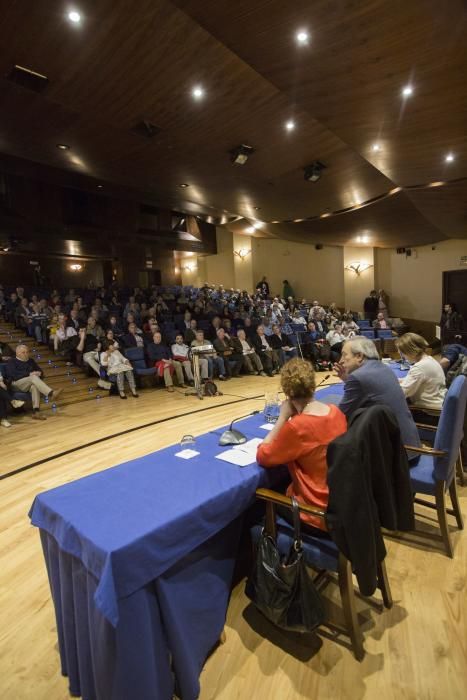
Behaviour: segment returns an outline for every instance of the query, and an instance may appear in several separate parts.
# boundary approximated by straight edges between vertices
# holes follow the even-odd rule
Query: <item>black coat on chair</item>
[[[393,412],[385,406],[378,405],[357,410],[349,421],[348,431],[330,443],[327,450],[329,499],[326,520],[328,530],[334,542],[351,562],[362,595],[373,595],[377,584],[377,566],[385,557],[386,551],[380,527],[390,530],[414,530],[414,514],[409,465],[406,452],[401,442],[399,425]]]

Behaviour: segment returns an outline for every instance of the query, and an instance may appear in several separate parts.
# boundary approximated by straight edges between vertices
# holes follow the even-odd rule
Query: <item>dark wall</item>
[[[47,286],[71,288],[76,287],[86,287],[92,281],[95,286],[101,286],[105,284],[104,273],[105,262],[99,261],[79,261],[82,266],[81,271],[72,271],[70,268],[71,260],[40,257],[33,258],[5,253],[0,255],[0,283],[6,286],[31,285],[35,285],[34,266],[30,264],[30,259],[40,262],[41,273],[48,281]]]

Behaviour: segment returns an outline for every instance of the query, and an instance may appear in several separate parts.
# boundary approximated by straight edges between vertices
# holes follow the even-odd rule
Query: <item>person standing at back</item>
[[[379,303],[378,296],[376,290],[371,290],[370,295],[365,298],[363,307],[364,309],[364,315],[365,319],[372,321],[376,319],[379,307]]]
[[[359,409],[380,404],[390,408],[398,420],[403,444],[419,448],[421,444],[417,428],[407,404],[405,396],[393,371],[380,361],[379,355],[375,345],[371,340],[363,337],[357,337],[344,342],[340,362],[334,365],[335,373],[345,382],[344,395],[338,406],[348,419]],[[409,461],[418,457],[415,453],[408,453]]]

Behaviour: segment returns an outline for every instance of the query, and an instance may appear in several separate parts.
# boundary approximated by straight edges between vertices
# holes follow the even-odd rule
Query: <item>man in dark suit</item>
[[[334,366],[338,376],[345,382],[344,395],[339,407],[349,419],[357,409],[375,405],[384,405],[389,407],[398,419],[403,444],[417,447],[421,445],[418,431],[397,378],[391,369],[381,362],[375,344],[369,339],[362,337],[358,337],[344,342],[340,362]],[[416,457],[416,453],[408,453],[409,460]]]

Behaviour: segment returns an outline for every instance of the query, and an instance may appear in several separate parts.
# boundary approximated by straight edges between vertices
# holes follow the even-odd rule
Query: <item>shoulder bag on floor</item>
[[[252,573],[247,582],[245,592],[255,605],[271,622],[283,629],[304,632],[311,632],[324,621],[324,610],[321,598],[305,565],[300,530],[300,518],[297,500],[292,497],[294,525],[294,540],[286,559],[282,561],[275,540],[263,530],[257,545],[256,556]]]

